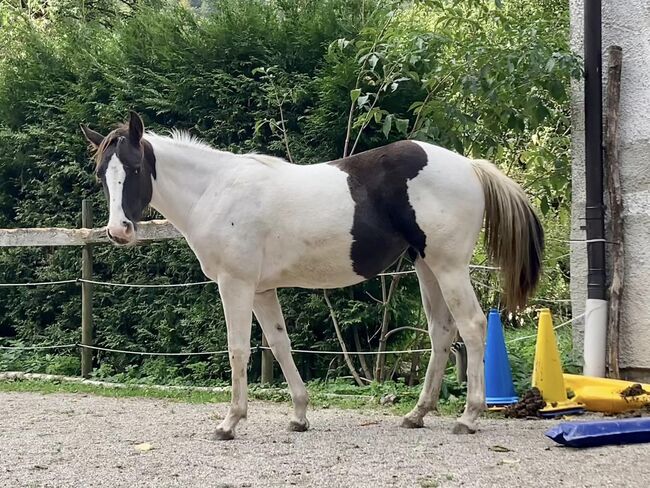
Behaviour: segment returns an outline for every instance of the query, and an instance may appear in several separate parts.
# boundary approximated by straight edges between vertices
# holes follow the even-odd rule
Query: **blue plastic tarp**
[[[650,418],[632,418],[630,419],[617,419],[593,421],[569,422],[563,422],[547,431],[545,435],[560,444],[572,447],[590,447],[615,444],[617,445],[624,444],[650,442]]]

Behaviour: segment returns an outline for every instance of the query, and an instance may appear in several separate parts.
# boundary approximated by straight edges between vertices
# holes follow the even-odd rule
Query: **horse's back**
[[[266,180],[255,199],[261,203],[256,207],[258,231],[264,229],[265,276],[279,286],[344,286],[374,276],[386,269],[409,247],[422,255],[441,245],[439,241],[458,244],[470,241],[468,237],[454,238],[454,234],[470,235],[474,242],[481,224],[483,196],[469,159],[429,144],[410,141],[402,141],[339,160],[309,166],[279,165],[264,172]]]
[[[425,248],[432,245],[439,246],[438,239],[448,239],[447,244],[458,245],[470,240],[474,241],[480,227],[483,213],[483,193],[470,159],[441,147],[418,141],[401,141],[328,163],[348,173],[348,183],[352,197],[356,203],[355,220],[360,223],[369,219],[374,225],[358,225],[359,232],[355,236],[360,259],[374,260],[374,256],[366,251],[377,239],[377,228],[387,230],[386,235],[397,235],[422,256],[425,252]]]

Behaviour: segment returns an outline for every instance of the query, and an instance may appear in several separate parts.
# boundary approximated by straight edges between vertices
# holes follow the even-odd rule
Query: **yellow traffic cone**
[[[550,309],[542,309],[539,316],[538,329],[533,374],[532,386],[538,388],[547,405],[540,411],[540,415],[550,417],[569,414],[581,413],[585,410],[583,406],[568,399],[565,388],[562,367],[553,327]]]

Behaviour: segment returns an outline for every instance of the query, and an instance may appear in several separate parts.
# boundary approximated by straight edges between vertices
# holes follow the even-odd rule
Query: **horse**
[[[522,188],[490,162],[472,159],[428,143],[406,139],[337,160],[311,165],[292,164],[280,158],[257,154],[239,154],[218,150],[183,131],[172,130],[168,137],[145,130],[141,116],[131,111],[129,120],[105,136],[82,124],[81,128],[94,153],[97,174],[110,207],[106,235],[116,246],[136,243],[138,224],[146,207],[151,206],[169,220],[185,238],[207,277],[217,283],[225,315],[232,380],[231,403],[226,416],[216,429],[215,439],[234,439],[236,426],[247,414],[247,365],[249,360],[252,318],[254,314],[285,377],[294,406],[288,429],[300,432],[310,428],[307,418],[308,394],[291,354],[291,345],[276,289],[294,287],[327,289],[350,286],[379,275],[407,251],[413,258],[432,347],[422,391],[415,407],[402,418],[401,426],[408,428],[424,427],[423,417],[436,407],[451,344],[458,330],[468,351],[466,408],[453,427],[453,433],[476,433],[478,417],[485,408],[484,359],[486,320],[470,282],[469,265],[477,239],[485,221],[485,241],[489,256],[502,272],[505,304],[511,310],[524,306],[539,281],[545,237],[540,221]]]

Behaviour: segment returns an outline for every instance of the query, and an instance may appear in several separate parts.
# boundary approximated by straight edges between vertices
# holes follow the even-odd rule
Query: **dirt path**
[[[313,429],[305,434],[286,432],[288,405],[251,402],[248,421],[239,427],[237,440],[218,443],[210,439],[217,417],[225,413],[227,405],[196,405],[157,400],[62,394],[0,393],[0,487],[245,487],[308,486],[344,488],[351,487],[421,487],[474,486],[478,487],[639,486],[638,481],[649,478],[648,445],[600,448],[579,450],[557,447],[542,435],[553,421],[482,420],[482,431],[472,436],[454,436],[450,432],[454,419],[428,417],[427,428],[413,431],[397,428],[398,418],[376,412],[361,412],[324,409],[312,411],[310,417]],[[152,450],[140,452],[135,446],[141,443],[151,443]],[[512,451],[498,453],[493,446],[504,446]]]

